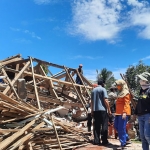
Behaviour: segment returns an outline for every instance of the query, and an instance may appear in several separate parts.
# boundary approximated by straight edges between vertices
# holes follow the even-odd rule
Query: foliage
[[[46,75],[48,75],[48,66],[47,66],[43,64],[41,65]]]
[[[133,92],[137,95],[140,89],[139,80],[137,77],[137,75],[142,73],[146,71],[149,72],[150,72],[150,66],[145,65],[142,61],[138,61],[140,62],[135,66],[129,66],[129,68],[127,68],[127,70],[125,74],[127,80],[130,88]]]
[[[105,68],[103,68],[100,72],[97,70],[96,69],[97,75],[97,81],[99,78],[103,78],[104,82],[105,80],[105,86],[106,84],[105,88],[108,89],[110,88],[115,81],[115,79],[113,73]]]

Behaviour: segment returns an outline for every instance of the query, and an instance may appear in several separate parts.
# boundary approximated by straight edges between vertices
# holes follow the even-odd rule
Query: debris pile
[[[81,74],[79,73],[77,69],[70,68],[63,66],[44,61],[34,58],[23,59],[20,55],[16,55],[0,61],[0,114],[1,112],[0,121],[0,149],[20,149],[40,150],[51,149],[72,149],[79,146],[84,146],[88,144],[88,133],[82,129],[76,128],[76,123],[72,121],[68,121],[66,117],[72,109],[77,108],[86,115],[87,111],[86,106],[90,99],[90,92],[92,88],[92,84]],[[74,74],[77,74],[80,78],[82,82],[82,85],[76,84],[73,77]],[[80,112],[80,115],[74,115],[74,118],[82,117]],[[51,72],[57,72],[54,74]]]

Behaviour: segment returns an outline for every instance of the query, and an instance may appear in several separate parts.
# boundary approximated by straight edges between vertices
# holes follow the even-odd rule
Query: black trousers
[[[87,120],[87,122],[88,132],[92,131],[91,130],[92,122],[92,118],[91,113],[88,113]]]
[[[100,144],[102,140],[102,144],[107,144],[108,142],[107,138],[108,140],[108,115],[106,111],[94,111],[94,126],[93,130],[94,138],[94,144]],[[100,136],[101,134],[101,138],[100,140]]]

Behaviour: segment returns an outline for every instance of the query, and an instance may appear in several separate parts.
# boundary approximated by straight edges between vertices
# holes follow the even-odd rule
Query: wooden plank
[[[1,65],[7,65],[14,62],[21,60],[23,59],[21,58],[14,58],[3,62],[1,62]]]
[[[34,74],[35,78],[42,78],[46,80],[52,80],[52,82],[56,82],[60,84],[66,84],[68,86],[72,86],[73,85],[77,87],[83,87],[84,89],[84,86],[82,85],[76,84],[69,82],[64,81],[62,80],[58,80],[54,78],[42,76],[43,75]],[[30,76],[32,76],[32,73],[25,71],[24,70],[24,74]],[[85,86],[89,89],[93,89],[93,87],[87,86]]]
[[[66,102],[61,101],[57,99],[47,97],[41,96],[39,96],[40,101],[54,103],[61,105],[65,105],[63,104],[72,106],[76,107],[74,106],[78,107],[82,107],[82,104],[80,103]],[[35,99],[36,98],[34,94],[32,94],[28,93],[27,97],[33,99]]]
[[[15,94],[18,100],[19,99],[20,99],[16,91],[9,78],[7,74],[3,68],[1,69],[4,75],[5,77],[6,75],[6,78],[10,86]]]
[[[51,115],[50,115],[53,126],[55,133],[59,146],[60,150],[62,150],[62,148],[59,138],[55,125],[53,120],[53,116]]]
[[[27,68],[28,68],[30,64],[29,60],[24,67],[22,69],[13,80],[11,83],[13,86],[16,81],[17,79],[18,81],[18,79]],[[6,95],[10,88],[10,86],[6,86],[8,87],[3,91],[4,92],[2,93]]]
[[[83,80],[81,75],[78,70],[77,68],[76,70],[77,74],[82,82],[83,85],[90,99],[91,99],[91,96],[88,91]]]
[[[7,61],[12,59],[20,57],[19,58],[22,56],[19,54],[17,54],[17,55],[9,57],[3,60],[0,60],[0,62],[2,62]]]
[[[19,64],[16,64],[16,71],[19,71]],[[17,73],[15,73],[15,78],[17,75]]]
[[[0,141],[0,146],[1,150],[3,150],[7,148],[7,146],[8,146],[15,140],[23,134],[24,134],[24,132],[30,128],[35,122],[35,120],[32,120],[32,121],[22,128],[23,129],[15,133],[1,142]]]
[[[9,105],[12,104],[18,105],[16,106],[24,110],[25,112],[25,110],[29,112],[33,113],[37,112],[33,109],[29,109],[31,108],[27,107],[23,104],[19,102],[14,100],[11,98],[10,98],[7,96],[0,92],[0,98],[10,103]],[[29,104],[28,105],[29,107]],[[11,107],[10,106],[10,108],[11,108]]]
[[[37,88],[35,80],[34,71],[32,60],[31,56],[30,59],[31,67],[32,71],[32,75],[34,84],[34,88],[37,102],[39,110],[40,108],[41,110],[41,108],[38,95]]]
[[[77,94],[77,95],[79,98],[83,106],[86,113],[88,113],[86,107],[85,106],[86,102],[83,98],[79,93],[75,85],[73,84],[74,80],[73,80],[71,75],[69,74],[67,69],[66,68],[65,66],[64,68],[67,74],[72,82],[72,85]],[[85,101],[85,105],[84,103]],[[83,103],[83,101],[84,101],[84,102]]]
[[[9,149],[14,150],[18,147],[20,146],[26,141],[32,138],[34,134],[32,133],[30,133],[26,135],[20,139],[15,143],[9,147]],[[31,130],[35,129],[35,130],[40,128],[41,127],[46,123],[43,122],[41,123]]]
[[[58,99],[57,93],[55,92],[54,87],[52,80],[49,80],[50,90],[50,91],[52,94],[54,96]]]

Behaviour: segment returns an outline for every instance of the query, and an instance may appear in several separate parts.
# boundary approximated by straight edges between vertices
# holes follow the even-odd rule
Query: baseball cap
[[[142,72],[144,73],[137,75],[137,77],[138,77],[142,80],[149,81],[150,77],[150,73],[146,72]]]

